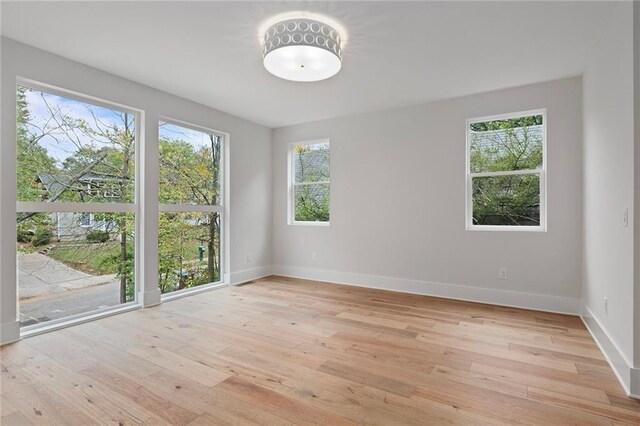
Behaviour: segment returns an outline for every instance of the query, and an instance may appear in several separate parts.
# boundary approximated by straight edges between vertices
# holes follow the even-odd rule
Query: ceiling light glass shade
[[[332,26],[317,20],[305,18],[282,20],[270,26],[264,35],[263,63],[266,69],[275,76],[288,80],[306,82],[324,80],[334,75],[341,69],[342,57],[341,36]]]

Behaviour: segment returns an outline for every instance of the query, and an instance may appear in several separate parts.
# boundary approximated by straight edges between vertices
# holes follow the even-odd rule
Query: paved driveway
[[[18,267],[20,310],[20,320],[25,325],[64,317],[119,304],[119,282],[114,275],[101,275],[95,276],[74,269],[45,255],[38,253],[18,253]]]

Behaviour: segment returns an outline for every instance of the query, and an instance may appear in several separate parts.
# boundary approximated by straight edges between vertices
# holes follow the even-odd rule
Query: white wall
[[[640,125],[640,8],[634,3],[633,10],[633,52],[634,60],[633,65],[634,120],[634,216],[634,318],[634,365],[636,368],[640,367],[640,166]]]
[[[582,293],[586,319],[598,321],[591,326],[605,333],[626,364],[632,366],[633,346],[634,291],[633,287],[634,235],[633,211],[634,195],[634,106],[633,83],[633,14],[631,1],[618,4],[608,28],[595,48],[583,78],[583,124],[584,128],[583,165],[583,280]],[[623,225],[623,213],[626,208],[630,209],[630,220],[628,228]],[[608,314],[604,308],[604,297],[608,299]],[[628,384],[628,376],[624,380]]]
[[[580,293],[581,257],[581,79],[574,78],[422,105],[275,129],[273,154],[274,192],[274,273],[314,278],[420,293],[424,293],[560,311],[576,312]],[[494,232],[465,230],[465,120],[469,118],[547,107],[548,136],[548,232]],[[289,143],[327,137],[331,139],[331,223],[329,227],[287,225],[287,147]],[[498,280],[498,267],[508,267],[509,280]],[[311,252],[317,252],[317,262],[311,262]]]
[[[15,158],[15,94],[16,78],[20,77],[139,109],[144,111],[144,139],[149,143],[141,148],[144,158],[157,158],[157,124],[160,117],[168,117],[225,132],[230,134],[230,269],[232,282],[270,273],[271,257],[271,213],[272,206],[271,183],[271,129],[118,77],[4,38],[1,42],[2,53],[1,144],[0,148],[2,184],[0,188],[0,222],[3,236],[15,235],[15,161],[8,160]],[[12,340],[17,332],[15,305],[15,282],[16,260],[15,239],[4,237],[0,243],[2,341]],[[157,168],[146,166],[143,170],[147,184],[141,191],[145,219],[143,250],[153,254],[157,249],[157,184]],[[148,254],[142,269],[144,287],[142,297],[150,300],[159,298],[157,287],[157,258]],[[253,262],[247,263],[247,253],[252,253]]]

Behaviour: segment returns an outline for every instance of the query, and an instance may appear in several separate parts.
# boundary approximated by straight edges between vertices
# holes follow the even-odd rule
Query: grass
[[[57,243],[53,249],[48,253],[48,256],[67,265],[72,268],[93,275],[98,275],[113,274],[117,273],[119,260],[120,248],[120,242],[116,241],[111,241],[104,243],[90,243],[85,240],[78,240],[76,241],[65,241],[61,243]],[[185,263],[198,262],[198,246],[201,245],[199,241],[192,241],[193,247],[186,250],[186,254]],[[205,251],[204,262],[206,263],[207,260]]]
[[[111,241],[104,243],[96,243],[90,244],[85,240],[80,241],[67,241],[57,244],[54,249],[49,252],[48,256],[65,264],[73,268],[87,273],[93,275],[99,275],[114,274],[117,272],[118,258],[120,251],[120,243],[117,241]]]
[[[41,250],[47,246],[36,247],[34,246],[30,243],[24,243],[18,242],[17,245],[17,252],[20,253],[33,253],[37,252]]]

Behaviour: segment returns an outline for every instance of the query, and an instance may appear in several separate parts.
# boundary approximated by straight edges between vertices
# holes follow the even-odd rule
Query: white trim
[[[330,226],[330,221],[323,222],[321,221],[296,221],[292,222],[287,225],[294,226]]]
[[[5,323],[0,324],[0,345],[9,344],[20,340],[20,325],[19,321],[15,320],[16,321]]]
[[[57,330],[103,318],[122,313],[140,309],[140,305],[134,302],[129,302],[129,303],[118,305],[115,307],[106,308],[72,316],[61,318],[57,320],[49,321],[44,323],[36,324],[30,326],[22,327],[20,333],[20,338],[24,338],[33,336],[55,330]]]
[[[137,213],[137,205],[132,203],[93,203],[71,202],[22,202],[18,201],[16,204],[16,211],[19,213],[24,212],[33,213],[48,212],[55,213],[59,212],[82,213],[126,213],[128,212]]]
[[[531,116],[535,115],[546,114],[546,108],[540,108],[522,111],[510,112],[478,117],[467,119],[467,124],[482,122],[501,120],[520,117],[527,116]]]
[[[502,176],[523,175],[536,174],[540,175],[542,170],[540,169],[536,169],[532,170],[528,169],[522,169],[524,170],[519,170],[499,172],[489,172],[469,173],[474,177],[497,177]]]
[[[183,127],[187,129],[204,133],[209,134],[213,134],[222,137],[224,142],[229,137],[229,133],[228,133],[204,126],[198,125],[190,122],[172,118],[167,116],[160,115],[157,123],[159,127],[161,121],[162,122],[174,125],[178,127]]]
[[[159,288],[149,291],[139,290],[136,300],[140,303],[143,308],[146,308],[158,305],[161,303],[161,292]]]
[[[16,86],[22,86],[56,96],[61,97],[79,102],[88,103],[102,108],[114,110],[121,112],[139,116],[143,111],[137,108],[114,102],[105,100],[100,98],[66,89],[60,87],[17,76],[16,79]],[[138,126],[136,123],[136,130]]]
[[[174,291],[167,293],[161,295],[161,303],[189,296],[196,294],[221,288],[230,286],[228,282],[217,282],[213,283],[204,284],[197,286]]]
[[[159,204],[159,212],[219,212],[224,213],[224,207],[220,205],[210,205],[188,204]]]
[[[544,232],[547,231],[539,226],[517,226],[495,225],[471,225],[465,230],[470,231],[506,231],[529,232]]]
[[[244,283],[266,277],[272,275],[272,267],[269,265],[263,266],[238,271],[230,273],[230,285],[236,285]]]
[[[140,197],[142,185],[141,162],[142,139],[145,114],[143,110],[137,109],[76,92],[28,79],[17,77],[15,87],[20,86],[28,87],[37,91],[82,103],[128,114],[133,116],[134,128],[134,203],[60,202],[26,202],[16,201],[16,213],[27,212],[43,212],[57,213],[61,212],[118,213],[134,213],[134,248],[134,301],[106,308],[78,314],[31,326],[21,327],[20,334],[24,336],[40,333],[46,331],[84,322],[101,316],[128,310],[132,306],[136,309],[140,307],[138,299],[141,283],[142,250],[139,237],[142,233],[142,227],[143,219],[140,214]],[[17,277],[15,281],[16,290],[19,294],[19,282]],[[17,314],[19,315],[20,304],[17,302]],[[17,160],[14,160],[17,170]]]
[[[546,177],[547,171],[547,111],[545,107],[540,109],[501,114],[489,116],[467,119],[465,131],[465,179],[466,185],[465,208],[465,229],[469,231],[481,230],[486,231],[547,232],[547,181]],[[543,115],[543,159],[541,168],[533,170],[524,170],[497,172],[484,172],[474,173],[470,171],[470,125],[474,123],[507,119],[534,115]],[[540,191],[539,198],[540,220],[540,225],[536,226],[513,226],[491,225],[473,225],[473,177],[489,177],[519,175],[535,174],[536,173],[539,177]]]
[[[301,145],[315,145],[326,144],[330,147],[330,138],[325,138],[323,139],[318,139],[305,141],[295,142],[288,144],[287,153],[287,224],[291,225],[308,226],[306,225],[317,226],[330,226],[330,221],[320,222],[322,221],[295,221],[295,190],[296,186],[320,185],[330,185],[330,181],[308,182],[295,182],[295,169],[293,163],[294,159],[293,154],[293,147]],[[329,151],[329,155],[331,156],[331,151]],[[329,213],[331,209],[329,204]]]
[[[82,215],[80,216],[79,221],[79,226],[82,228],[91,228],[93,225],[94,220],[94,216],[93,213],[89,213],[88,224],[83,224],[83,219]],[[59,224],[59,220],[57,219],[56,221],[58,230],[57,235],[60,235]],[[83,212],[81,213],[85,213],[87,212]],[[56,214],[57,216],[57,211]]]
[[[318,181],[316,182],[297,182],[299,183],[293,182],[294,187],[295,186],[304,186],[319,185],[326,184],[324,185],[328,185],[331,183],[328,181]]]
[[[158,138],[156,142],[159,144],[160,136],[160,123],[162,122],[176,126],[207,134],[215,135],[221,139],[221,155],[219,169],[221,172],[219,177],[219,190],[218,199],[221,204],[217,205],[181,204],[159,204],[158,208],[160,212],[220,212],[220,235],[219,239],[220,261],[220,273],[221,282],[227,282],[226,277],[230,268],[230,204],[229,200],[230,190],[230,171],[228,166],[230,163],[230,135],[229,133],[166,116],[160,115],[156,124],[158,127]],[[166,300],[162,295],[161,300]],[[166,294],[173,294],[174,292]]]
[[[273,274],[287,277],[298,278],[362,287],[406,293],[482,303],[557,313],[576,315],[579,313],[579,299],[570,297],[554,296],[505,290],[446,283],[354,273],[339,271],[282,265],[273,265]]]
[[[630,361],[611,337],[607,331],[589,309],[586,305],[583,304],[580,318],[603,354],[621,385],[628,396],[638,399],[640,399],[640,384],[637,379],[638,375]]]

